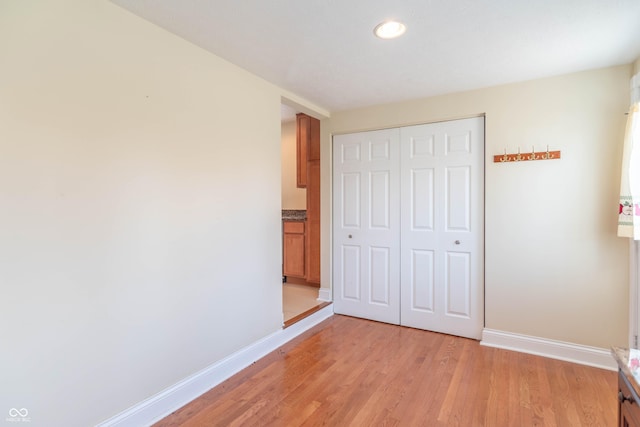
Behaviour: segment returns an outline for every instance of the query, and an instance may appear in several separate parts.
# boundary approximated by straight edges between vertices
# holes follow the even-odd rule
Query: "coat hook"
[[[535,145],[532,145],[532,151],[523,154],[520,147],[518,147],[517,153],[512,154],[508,154],[507,149],[504,149],[504,154],[493,155],[493,161],[502,163],[515,162],[527,160],[536,160],[561,159],[561,151],[549,151],[549,144],[546,148],[546,151],[542,151],[538,152],[535,151]]]

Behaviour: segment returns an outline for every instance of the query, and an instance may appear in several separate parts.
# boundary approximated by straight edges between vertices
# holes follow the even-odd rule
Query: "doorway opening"
[[[282,103],[281,114],[282,216],[283,319],[285,328],[329,304],[318,300],[320,284],[320,120],[299,112],[294,108]]]

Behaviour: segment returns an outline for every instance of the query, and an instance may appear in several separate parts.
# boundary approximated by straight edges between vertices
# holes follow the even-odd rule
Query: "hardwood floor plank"
[[[455,403],[465,395],[464,390],[461,390],[461,380],[463,376],[471,354],[468,348],[465,349],[465,344],[464,341],[460,347],[460,353],[459,358],[452,363],[453,371],[450,379],[446,384],[446,390],[438,415],[437,420],[446,424],[447,425],[456,425],[459,423],[460,417],[454,409]],[[453,416],[454,420],[450,420]]]
[[[509,418],[508,413],[509,395],[510,397],[509,383],[510,373],[508,359],[510,352],[493,351],[494,355],[493,362],[490,366],[489,396],[487,406],[486,416],[483,425],[500,425],[501,422],[506,423]]]
[[[541,357],[481,346],[473,340],[342,316],[335,315],[247,368],[161,421],[156,426],[416,426],[502,427],[507,426],[596,426],[615,427],[617,419],[617,373]]]
[[[535,358],[534,360],[536,369],[532,373],[531,375],[535,375],[539,385],[537,394],[533,404],[534,412],[536,419],[540,421],[538,425],[553,427],[562,427],[562,424],[558,425],[556,419],[556,415],[553,406],[553,401],[552,396],[554,391],[552,390],[548,376],[545,370],[546,366],[546,359],[542,358]]]

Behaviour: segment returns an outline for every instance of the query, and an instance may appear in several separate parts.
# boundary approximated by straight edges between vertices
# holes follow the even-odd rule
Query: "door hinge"
[[[636,349],[638,349],[638,335],[635,335],[634,338],[634,346],[632,346]]]

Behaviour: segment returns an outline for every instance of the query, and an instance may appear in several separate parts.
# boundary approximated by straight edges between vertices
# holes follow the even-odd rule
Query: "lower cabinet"
[[[632,387],[629,385],[628,381],[622,372],[619,372],[618,383],[619,418],[619,427],[640,427],[640,409],[637,395],[632,391]]]
[[[305,264],[305,222],[301,221],[283,221],[283,275],[288,277],[305,278],[306,271]]]

